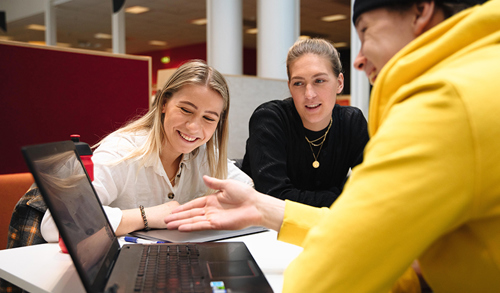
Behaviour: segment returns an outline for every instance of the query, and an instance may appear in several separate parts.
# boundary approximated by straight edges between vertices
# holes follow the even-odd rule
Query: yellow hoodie
[[[365,149],[364,162],[355,168],[341,196],[330,209],[318,209],[287,201],[284,220],[278,239],[303,246],[304,250],[285,271],[284,292],[388,292],[415,259],[419,260],[425,278],[435,292],[500,292],[500,0],[491,0],[482,5],[469,9],[445,21],[417,38],[391,59],[378,76],[372,92],[369,116],[370,141]]]

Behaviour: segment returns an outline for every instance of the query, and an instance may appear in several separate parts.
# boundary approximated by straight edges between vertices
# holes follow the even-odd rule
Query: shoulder
[[[104,138],[98,148],[94,151],[93,155],[93,159],[99,158],[101,154],[113,155],[117,157],[121,157],[125,156],[139,147],[141,147],[146,141],[147,137],[147,133],[146,132],[142,133],[113,133]]]

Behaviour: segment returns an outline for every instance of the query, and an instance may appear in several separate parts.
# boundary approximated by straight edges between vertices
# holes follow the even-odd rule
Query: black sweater
[[[310,131],[304,128],[300,117],[294,106],[292,98],[267,102],[259,106],[253,113],[249,123],[249,137],[246,144],[246,151],[243,162],[242,168],[254,181],[256,190],[282,199],[286,199],[318,207],[324,206],[328,207],[335,201],[342,191],[346,178],[349,169],[362,162],[363,156],[363,150],[368,140],[367,123],[361,111],[354,107],[335,105],[332,115],[333,122],[318,158],[320,165],[317,169],[312,167],[314,158],[310,147],[304,136],[312,140],[324,134],[327,129],[317,132]],[[314,154],[318,154],[319,147],[314,147]]]

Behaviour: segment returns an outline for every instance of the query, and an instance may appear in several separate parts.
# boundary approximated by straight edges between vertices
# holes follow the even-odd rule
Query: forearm
[[[115,233],[119,236],[127,234],[133,231],[141,230],[146,228],[146,220],[148,224],[147,227],[157,229],[165,229],[167,228],[166,224],[164,220],[165,216],[171,213],[172,209],[173,209],[180,205],[176,201],[173,201],[151,207],[144,208],[144,219],[143,214],[140,208],[130,209],[122,211],[121,221]]]
[[[140,230],[145,228],[144,222],[139,208],[135,208],[137,209],[122,210],[122,218],[118,227],[115,232],[116,236],[121,236],[129,233],[133,231]]]

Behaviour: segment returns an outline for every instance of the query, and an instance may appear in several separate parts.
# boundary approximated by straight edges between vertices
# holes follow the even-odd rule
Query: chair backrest
[[[0,208],[0,249],[5,249],[7,246],[7,242],[9,226],[14,208],[19,200],[34,182],[34,180],[30,172],[25,173],[5,174],[0,175],[0,199],[1,203]]]

